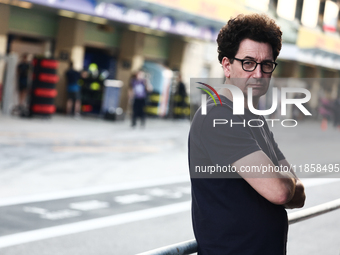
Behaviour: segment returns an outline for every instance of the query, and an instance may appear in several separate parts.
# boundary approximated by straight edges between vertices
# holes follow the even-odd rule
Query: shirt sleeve
[[[214,109],[210,111],[203,122],[200,135],[202,144],[203,145],[213,164],[217,164],[223,166],[227,166],[252,153],[261,149],[257,142],[253,137],[249,128],[247,125],[243,125],[243,121],[245,121],[242,116],[233,115],[231,111],[225,107],[221,106],[219,107],[214,107]],[[214,124],[214,120],[220,119],[219,123],[226,123],[224,124]]]
[[[272,142],[276,156],[277,156],[278,161],[285,159],[285,156],[284,155],[279,148],[278,145],[275,140],[274,137],[273,133],[270,130],[270,138],[272,141]]]

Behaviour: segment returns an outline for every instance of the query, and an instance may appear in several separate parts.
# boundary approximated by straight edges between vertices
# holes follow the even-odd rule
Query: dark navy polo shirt
[[[260,195],[243,179],[236,173],[211,174],[202,172],[197,173],[198,166],[202,169],[209,166],[227,166],[247,155],[261,149],[277,167],[278,161],[284,159],[265,120],[262,116],[255,115],[245,108],[245,115],[241,116],[232,114],[232,101],[221,95],[223,105],[215,105],[212,100],[207,102],[207,115],[201,115],[200,108],[196,113],[192,122],[189,138],[189,161],[192,189],[192,217],[194,233],[198,244],[198,255],[227,255],[231,254],[246,255],[286,254],[286,248],[288,225],[287,213],[283,206],[273,204]],[[213,126],[213,119],[222,119],[229,120],[227,124]],[[262,127],[248,127],[248,120],[254,126],[258,122],[260,126],[262,120],[264,124]],[[246,128],[241,125],[230,125],[231,120],[238,123],[246,122]]]

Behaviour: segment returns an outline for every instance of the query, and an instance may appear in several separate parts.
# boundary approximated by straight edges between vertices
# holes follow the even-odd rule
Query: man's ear
[[[222,65],[225,77],[228,78],[230,78],[230,71],[231,65],[230,60],[226,57],[225,56],[222,60]]]

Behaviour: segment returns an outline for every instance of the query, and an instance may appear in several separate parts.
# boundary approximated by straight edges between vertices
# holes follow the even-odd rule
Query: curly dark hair
[[[221,29],[218,35],[217,41],[218,45],[218,58],[221,64],[224,57],[229,58],[232,64],[234,58],[238,51],[241,41],[245,39],[249,39],[253,40],[257,42],[262,42],[269,43],[272,48],[274,60],[275,60],[279,54],[282,46],[282,33],[279,26],[277,26],[274,20],[263,14],[253,14],[247,15],[240,14],[236,18],[230,19],[226,25]]]

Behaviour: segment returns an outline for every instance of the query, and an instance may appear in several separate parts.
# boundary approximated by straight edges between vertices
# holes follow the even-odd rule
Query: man
[[[185,85],[182,80],[182,76],[181,73],[178,73],[177,80],[177,88],[174,97],[174,110],[173,108],[174,114],[174,118],[185,118],[186,114],[185,115],[185,110],[187,107],[186,100],[187,102],[187,94],[186,90]]]
[[[248,88],[252,88],[252,99],[254,108],[258,106],[259,98],[267,92],[271,75],[277,65],[275,61],[281,49],[281,39],[282,33],[273,20],[264,15],[254,14],[250,15],[240,15],[230,20],[221,30],[217,38],[218,46],[219,60],[222,65],[227,84],[231,84],[238,87],[244,95],[245,115],[233,115],[233,94],[224,87],[219,93],[223,105],[216,106],[212,100],[207,102],[207,115],[202,115],[200,109],[195,115],[192,122],[189,139],[189,159],[192,187],[192,213],[194,233],[198,244],[198,255],[204,255],[253,254],[251,255],[286,254],[286,246],[288,225],[287,214],[285,208],[299,208],[303,206],[305,198],[304,188],[300,180],[291,171],[256,173],[241,171],[247,167],[259,167],[263,166],[272,167],[284,166],[289,167],[288,163],[280,150],[263,116],[256,115],[249,111],[247,102]],[[197,175],[197,168],[202,169],[210,166],[225,166],[236,171],[228,173],[221,178],[208,177],[203,171]],[[227,119],[235,125],[213,125],[214,119]],[[240,123],[247,123],[250,119],[254,120],[251,125],[260,127],[244,126]],[[254,124],[256,122],[263,123],[263,126]]]
[[[67,115],[70,115],[73,111],[74,109],[74,114],[77,118],[78,117],[80,116],[81,104],[81,100],[80,102],[81,97],[81,93],[80,89],[81,89],[78,83],[80,78],[80,72],[74,70],[72,61],[70,61],[69,64],[69,68],[66,72],[67,88],[68,97],[67,101],[66,110]]]
[[[31,66],[28,60],[28,54],[26,53],[22,55],[22,60],[19,64],[17,68],[18,74],[18,80],[19,100],[19,110],[23,110],[26,106],[26,101],[28,89],[29,81],[29,77]]]
[[[140,69],[137,73],[132,76],[130,82],[129,97],[132,102],[133,106],[132,121],[132,127],[135,127],[137,122],[137,118],[140,117],[141,119],[141,126],[144,127],[145,125],[145,113],[144,109],[146,105],[147,95],[152,89],[152,86],[147,78],[145,73],[141,70]]]

